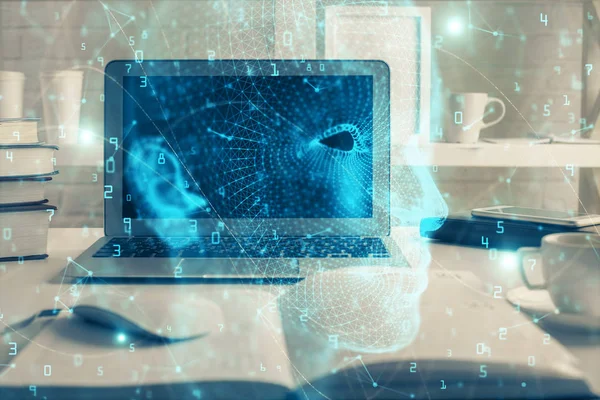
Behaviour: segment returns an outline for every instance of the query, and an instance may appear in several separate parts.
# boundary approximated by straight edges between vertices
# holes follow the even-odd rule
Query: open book
[[[584,397],[589,395],[589,390],[576,366],[576,360],[564,347],[542,330],[528,317],[507,303],[498,288],[487,291],[471,273],[430,272],[430,282],[420,304],[421,323],[411,344],[397,351],[374,354],[348,351],[291,321],[296,316],[280,311],[281,298],[274,297],[272,288],[256,286],[254,290],[240,285],[219,286],[215,285],[202,286],[202,294],[220,303],[226,319],[219,333],[191,341],[158,346],[135,342],[135,352],[127,342],[119,352],[106,333],[74,318],[65,318],[52,325],[53,332],[42,332],[36,340],[42,347],[30,346],[20,352],[16,367],[0,378],[0,398],[9,398],[30,395],[32,385],[36,388],[38,397],[59,398],[191,398],[257,398],[268,399],[311,398],[509,398]],[[160,286],[147,290],[168,300],[169,290],[191,290],[184,285]],[[43,365],[52,365],[53,377],[43,376]],[[74,363],[73,358],[56,354],[79,354],[80,363]],[[102,284],[92,290],[108,290]],[[70,340],[57,341],[61,334]],[[18,374],[19,367],[28,373]],[[294,286],[287,288],[293,294]]]

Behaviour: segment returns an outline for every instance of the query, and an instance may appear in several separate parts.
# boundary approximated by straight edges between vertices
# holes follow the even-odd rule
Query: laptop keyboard
[[[254,238],[243,238],[221,237],[217,244],[209,238],[174,238],[124,237],[112,239],[94,254],[93,257],[141,257],[148,258],[152,257],[185,258],[370,258],[386,258],[391,257],[380,238],[340,237],[298,238],[283,238],[258,241]]]

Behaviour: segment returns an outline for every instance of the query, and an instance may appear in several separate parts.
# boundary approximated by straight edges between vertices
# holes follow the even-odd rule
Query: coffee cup
[[[54,144],[77,144],[79,133],[79,123],[82,97],[83,75],[83,71],[73,70],[44,72],[40,73],[40,81],[41,85],[45,130],[45,141]]]
[[[445,138],[447,142],[458,143],[476,143],[479,139],[481,130],[498,124],[504,117],[506,113],[506,107],[504,103],[501,99],[493,97],[489,97],[487,93],[452,93],[449,98]],[[501,107],[501,116],[490,122],[483,122],[487,116],[495,113],[496,109],[490,108],[486,113],[486,108],[493,103],[498,103]]]
[[[518,249],[519,266],[525,285],[532,290],[547,290],[559,313],[573,313],[600,318],[600,235],[585,233],[558,233],[544,236],[540,248],[531,248],[527,247]]]
[[[0,71],[0,118],[4,119],[23,118],[23,104],[24,90],[25,76],[22,72],[8,71]]]

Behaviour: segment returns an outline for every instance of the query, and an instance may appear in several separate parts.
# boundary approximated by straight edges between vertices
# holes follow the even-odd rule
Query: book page
[[[148,295],[169,301],[181,296],[183,291],[192,296],[209,299],[221,307],[224,318],[221,322],[215,319],[215,330],[208,335],[193,340],[162,344],[125,335],[122,341],[116,340],[119,332],[88,323],[79,317],[64,312],[27,345],[19,349],[14,361],[15,368],[2,371],[0,375],[0,386],[64,386],[93,387],[126,386],[133,387],[210,382],[254,382],[256,387],[275,385],[289,389],[294,385],[287,358],[285,341],[274,295],[268,287],[263,288],[257,285],[157,285],[112,287],[108,285],[78,287],[79,291],[87,295],[92,291],[101,296],[116,296],[126,302],[131,301],[129,296],[135,296],[136,300]],[[50,302],[47,308],[53,308],[53,295],[51,290],[46,295]],[[61,300],[71,306],[67,289]],[[56,285],[46,288],[56,290]],[[141,311],[153,312],[153,308]]]
[[[296,326],[286,330],[288,345],[298,384],[304,390],[321,390],[317,382],[325,377],[343,374],[345,382],[352,381],[366,387],[388,387],[396,381],[406,382],[412,378],[422,386],[429,380],[437,387],[473,379],[480,385],[488,383],[496,386],[498,379],[507,381],[519,376],[518,385],[531,385],[547,377],[554,377],[579,380],[582,376],[576,365],[576,360],[565,348],[536,325],[532,319],[511,306],[497,287],[488,292],[471,272],[430,272],[429,285],[421,300],[420,309],[420,326],[412,343],[396,351],[376,353],[351,351],[343,348],[342,344],[333,342],[312,332],[309,321],[302,328],[288,320],[287,324]],[[381,313],[379,309],[371,313]],[[480,380],[490,377],[488,381]],[[348,307],[352,304],[351,298]]]

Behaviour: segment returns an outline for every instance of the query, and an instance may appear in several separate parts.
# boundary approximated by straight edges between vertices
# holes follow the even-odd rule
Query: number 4
[[[489,238],[482,236],[481,241],[482,246],[485,246],[486,249],[489,248]]]

